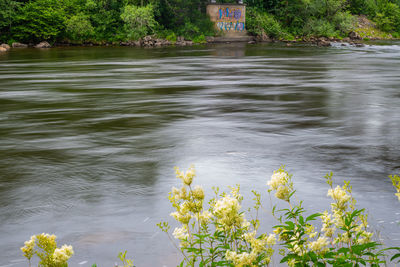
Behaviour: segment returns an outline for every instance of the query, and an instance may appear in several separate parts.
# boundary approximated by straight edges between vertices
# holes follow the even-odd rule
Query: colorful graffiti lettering
[[[222,31],[236,31],[236,32],[240,31],[244,31],[245,29],[245,23],[243,22],[225,22],[219,21],[221,22],[217,22],[217,28]]]
[[[218,12],[218,16],[220,20],[223,19],[233,19],[238,20],[241,18],[242,14],[242,10],[240,9],[234,9],[230,10],[228,6],[227,8],[222,9],[221,7]]]

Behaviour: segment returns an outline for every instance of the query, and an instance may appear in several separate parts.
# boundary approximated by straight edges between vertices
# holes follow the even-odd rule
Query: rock
[[[343,42],[347,42],[347,43],[351,41],[349,37],[346,37],[342,39]]]
[[[262,32],[262,34],[257,36],[257,41],[260,42],[271,42],[271,38],[264,32]]]
[[[290,43],[286,43],[286,47],[287,45],[288,47],[293,45]]]
[[[38,48],[51,48],[51,45],[46,41],[42,41],[44,42],[41,42],[35,46],[33,47]]]
[[[185,41],[185,40],[183,36],[178,36],[177,39],[177,41],[175,42],[180,43]]]
[[[247,43],[249,44],[253,44],[257,43],[253,40],[252,40]]]
[[[6,48],[2,47],[0,47],[0,52],[7,52],[8,50]]]
[[[331,46],[331,43],[329,41],[323,40],[319,40],[318,42],[317,40],[317,45],[322,47],[326,47]]]
[[[355,46],[358,47],[365,47],[365,45],[361,43],[356,43]]]
[[[212,36],[206,36],[206,41],[210,43],[214,42],[215,38]]]
[[[26,48],[29,46],[26,44],[21,43],[17,42],[13,42],[15,43],[12,43],[12,47],[15,48]]]
[[[0,47],[7,49],[6,50],[6,51],[10,50],[10,46],[7,44],[1,44]]]
[[[352,31],[352,32],[349,33],[349,38],[353,40],[360,40],[362,39],[357,32]]]

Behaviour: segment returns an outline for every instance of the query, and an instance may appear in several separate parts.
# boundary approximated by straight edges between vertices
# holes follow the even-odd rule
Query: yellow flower
[[[25,241],[24,244],[26,246],[22,247],[21,246],[21,250],[24,254],[24,258],[25,256],[29,261],[32,257],[34,252],[35,243],[36,239],[36,236],[31,236],[30,240],[29,241]]]
[[[239,211],[241,207],[238,200],[236,198],[232,197],[229,195],[225,195],[224,197],[216,201],[213,210],[214,215],[218,218],[218,222],[225,228],[229,228],[235,225],[239,226],[243,222],[244,216],[239,214]]]
[[[270,190],[277,190],[280,185],[284,185],[287,183],[288,179],[288,174],[285,172],[281,171],[277,171],[271,176],[271,180],[268,181],[267,184],[270,188]]]
[[[347,207],[347,203],[351,198],[351,196],[343,189],[339,186],[338,186],[334,189],[329,189],[327,195],[332,197],[333,200],[336,201],[336,204],[334,204],[334,207],[341,210],[345,210]]]
[[[183,214],[179,212],[172,212],[174,213],[170,213],[170,216],[174,217],[175,219],[183,224],[188,224],[191,218],[191,215],[189,213]]]
[[[184,184],[188,186],[190,186],[192,182],[194,177],[195,177],[195,170],[193,165],[188,169],[189,170],[185,173],[181,171],[180,171],[178,167],[175,167],[176,174],[177,178],[181,179]]]
[[[173,235],[176,239],[185,240],[189,237],[187,226],[183,226],[182,228],[175,228],[173,234]]]
[[[327,251],[328,250],[327,247],[329,243],[328,244],[328,239],[325,237],[320,237],[316,240],[318,241],[310,242],[308,245],[309,249],[315,252],[322,252],[322,253]]]
[[[267,238],[266,242],[268,246],[272,246],[276,244],[276,236],[274,234],[270,234]]]
[[[250,253],[244,252],[239,254],[233,251],[227,250],[225,255],[226,259],[231,261],[234,263],[235,267],[249,266],[253,266],[252,263],[256,260],[256,256],[254,253]]]
[[[68,260],[74,253],[72,246],[64,245],[60,248],[56,248],[53,254],[53,258],[56,263],[66,263]]]
[[[201,224],[207,224],[213,216],[212,213],[211,213],[208,211],[203,211],[199,216],[199,220]]]
[[[205,196],[204,191],[202,187],[198,185],[197,184],[193,190],[193,197],[198,200],[203,200]]]
[[[290,189],[286,186],[279,186],[279,187],[276,193],[275,192],[275,196],[279,199],[286,200],[284,201],[289,201]]]

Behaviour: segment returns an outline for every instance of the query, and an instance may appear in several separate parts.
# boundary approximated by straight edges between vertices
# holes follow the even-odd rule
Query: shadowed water
[[[140,49],[134,48],[58,48],[47,50],[23,49],[0,55],[0,266],[27,266],[19,249],[31,235],[45,232],[56,233],[60,244],[72,244],[76,253],[71,259],[70,266],[113,266],[119,252],[128,250],[128,257],[135,258],[135,266],[176,266],[179,256],[167,239],[154,225],[167,218],[172,210],[167,199],[170,188],[179,185],[172,168],[176,165],[185,168],[194,163],[198,174],[196,182],[205,186],[208,193],[214,184],[225,189],[228,185],[241,184],[243,194],[249,198],[251,188],[265,193],[267,178],[283,163],[293,175],[299,199],[304,199],[307,209],[329,209],[329,201],[323,176],[333,170],[337,182],[350,179],[359,204],[370,213],[371,224],[390,245],[400,245],[399,204],[387,175],[400,172],[400,43],[372,44],[364,48],[341,47],[320,48],[307,46],[289,47],[278,45],[224,45],[182,48]],[[265,215],[264,229],[270,229],[273,219]],[[264,194],[265,207],[270,207],[269,198]]]

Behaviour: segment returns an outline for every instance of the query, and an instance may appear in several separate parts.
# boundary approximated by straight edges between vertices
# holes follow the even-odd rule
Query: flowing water
[[[308,211],[329,209],[329,200],[326,196],[327,188],[323,176],[333,170],[336,183],[350,179],[360,207],[365,207],[370,214],[370,224],[391,245],[400,245],[400,207],[387,175],[400,172],[400,43],[373,44],[360,48],[338,46],[327,48],[305,46],[259,45],[236,44],[179,48],[144,49],[117,47],[56,48],[48,50],[23,49],[0,55],[0,266],[28,266],[19,249],[31,235],[45,232],[57,234],[59,244],[72,244],[76,254],[70,259],[70,266],[113,266],[119,252],[128,250],[127,258],[134,258],[136,266],[175,266],[180,258],[165,235],[154,225],[167,218],[172,210],[167,198],[170,187],[180,185],[174,174],[173,166],[186,168],[193,163],[197,170],[196,184],[202,184],[210,195],[212,185],[223,188],[240,183],[245,197],[250,198],[252,188],[262,192],[266,210],[270,207],[265,185],[273,171],[283,164],[293,174],[298,198],[304,200]],[[263,215],[265,229],[269,230],[274,220],[268,215]]]

